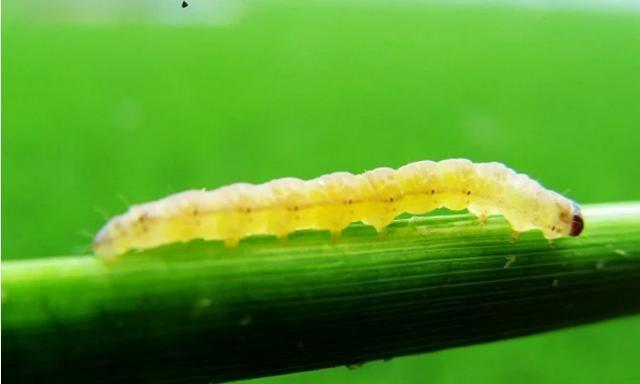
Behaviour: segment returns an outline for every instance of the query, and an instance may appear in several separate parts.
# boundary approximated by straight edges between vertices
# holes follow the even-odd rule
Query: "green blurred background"
[[[4,2],[2,26],[2,260],[86,253],[93,233],[105,222],[106,216],[122,212],[128,204],[145,201],[190,188],[212,188],[235,181],[261,182],[280,176],[312,177],[335,170],[358,172],[377,166],[399,166],[414,160],[464,157],[479,161],[498,160],[583,203],[638,200],[640,187],[640,2],[608,2],[460,1],[455,3],[415,1],[239,1],[191,0],[189,8],[181,9],[178,1],[129,1],[31,0]],[[355,382],[378,383],[538,382],[627,383],[640,382],[640,320],[638,316],[570,330],[370,364],[356,370],[338,368],[251,381],[257,383],[300,383]]]

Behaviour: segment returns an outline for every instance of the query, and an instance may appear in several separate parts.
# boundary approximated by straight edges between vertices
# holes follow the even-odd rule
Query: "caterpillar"
[[[395,169],[383,167],[371,170],[359,175],[343,172],[332,173],[307,181],[295,178],[281,178],[257,185],[238,183],[211,190],[191,190],[175,194],[159,200],[131,207],[127,212],[110,220],[98,233],[93,244],[95,253],[110,259],[133,249],[141,250],[175,242],[185,242],[198,238],[209,240],[222,240],[229,247],[235,247],[241,239],[251,235],[274,235],[282,239],[294,231],[306,229],[327,230],[336,236],[353,221],[361,221],[381,232],[401,213],[422,214],[443,207],[453,210],[467,209],[482,221],[490,215],[501,214],[507,219],[515,233],[539,228],[547,239],[580,235],[584,225],[579,206],[571,200],[553,191],[546,189],[526,175],[517,173],[499,162],[475,163],[465,159],[451,159],[439,161],[417,161]]]

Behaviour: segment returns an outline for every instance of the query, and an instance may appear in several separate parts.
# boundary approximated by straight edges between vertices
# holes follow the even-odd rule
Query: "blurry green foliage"
[[[17,4],[4,4],[2,31],[2,142],[2,255],[5,260],[84,252],[106,215],[122,212],[128,203],[140,202],[188,188],[210,188],[236,181],[259,182],[282,176],[310,177],[336,170],[360,171],[378,166],[398,166],[413,160],[464,157],[479,161],[499,160],[584,203],[638,199],[640,187],[637,147],[640,142],[640,11],[559,9],[371,2],[300,3],[284,1],[249,3],[224,24],[90,23],[31,21]],[[330,370],[262,380],[258,382],[426,382],[435,383],[480,382],[630,382],[640,380],[636,365],[640,350],[640,319],[634,318],[586,328],[368,365],[356,371]],[[176,2],[175,12],[198,11],[193,6],[182,11]]]

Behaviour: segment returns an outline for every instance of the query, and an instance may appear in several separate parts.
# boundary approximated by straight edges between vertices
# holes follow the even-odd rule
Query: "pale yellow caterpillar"
[[[153,202],[132,206],[125,214],[112,218],[97,235],[93,244],[96,254],[112,258],[131,249],[145,249],[174,242],[185,242],[193,239],[222,240],[229,247],[235,247],[240,239],[252,235],[273,235],[282,238],[295,231],[306,229],[327,230],[336,235],[352,222],[361,221],[381,231],[400,213],[423,214],[441,207],[453,210],[467,209],[483,221],[488,215],[502,214],[510,223],[515,233],[539,228],[547,239],[579,235],[583,227],[583,220],[578,205],[564,196],[544,188],[537,182],[498,163],[476,163],[463,159],[451,159],[438,162],[422,161],[411,163],[396,170],[389,168],[379,168],[357,175],[345,172],[333,173],[306,181],[295,178],[284,178],[257,185],[242,183],[234,184],[210,191],[200,190],[185,191]]]

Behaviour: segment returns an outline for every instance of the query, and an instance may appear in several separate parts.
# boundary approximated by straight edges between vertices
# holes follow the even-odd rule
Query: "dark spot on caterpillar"
[[[299,207],[298,206],[294,206],[293,209],[294,211],[298,211],[299,209]]]
[[[466,194],[468,197],[471,193],[471,191],[467,191]]]
[[[435,192],[435,190],[432,189],[431,192],[432,196]]]
[[[198,213],[198,209],[193,209],[192,214],[193,216],[197,216],[199,212]]]
[[[353,200],[349,199],[347,202],[347,204],[351,205],[353,202]]]
[[[147,220],[148,216],[146,213],[143,214],[138,217],[138,222],[141,223],[142,223]]]
[[[395,200],[392,196],[390,199],[389,197],[389,202],[394,202]]]
[[[244,212],[247,213],[251,213],[252,209],[251,211],[251,208],[248,207],[244,209]]]
[[[188,5],[187,1],[182,1],[181,6],[182,8],[186,8],[189,4]]]
[[[571,228],[570,235],[573,236],[578,236],[582,231],[584,227],[584,222],[582,217],[579,211],[573,215]]]
[[[554,226],[552,226],[551,230],[554,231],[556,230],[556,227]]]

